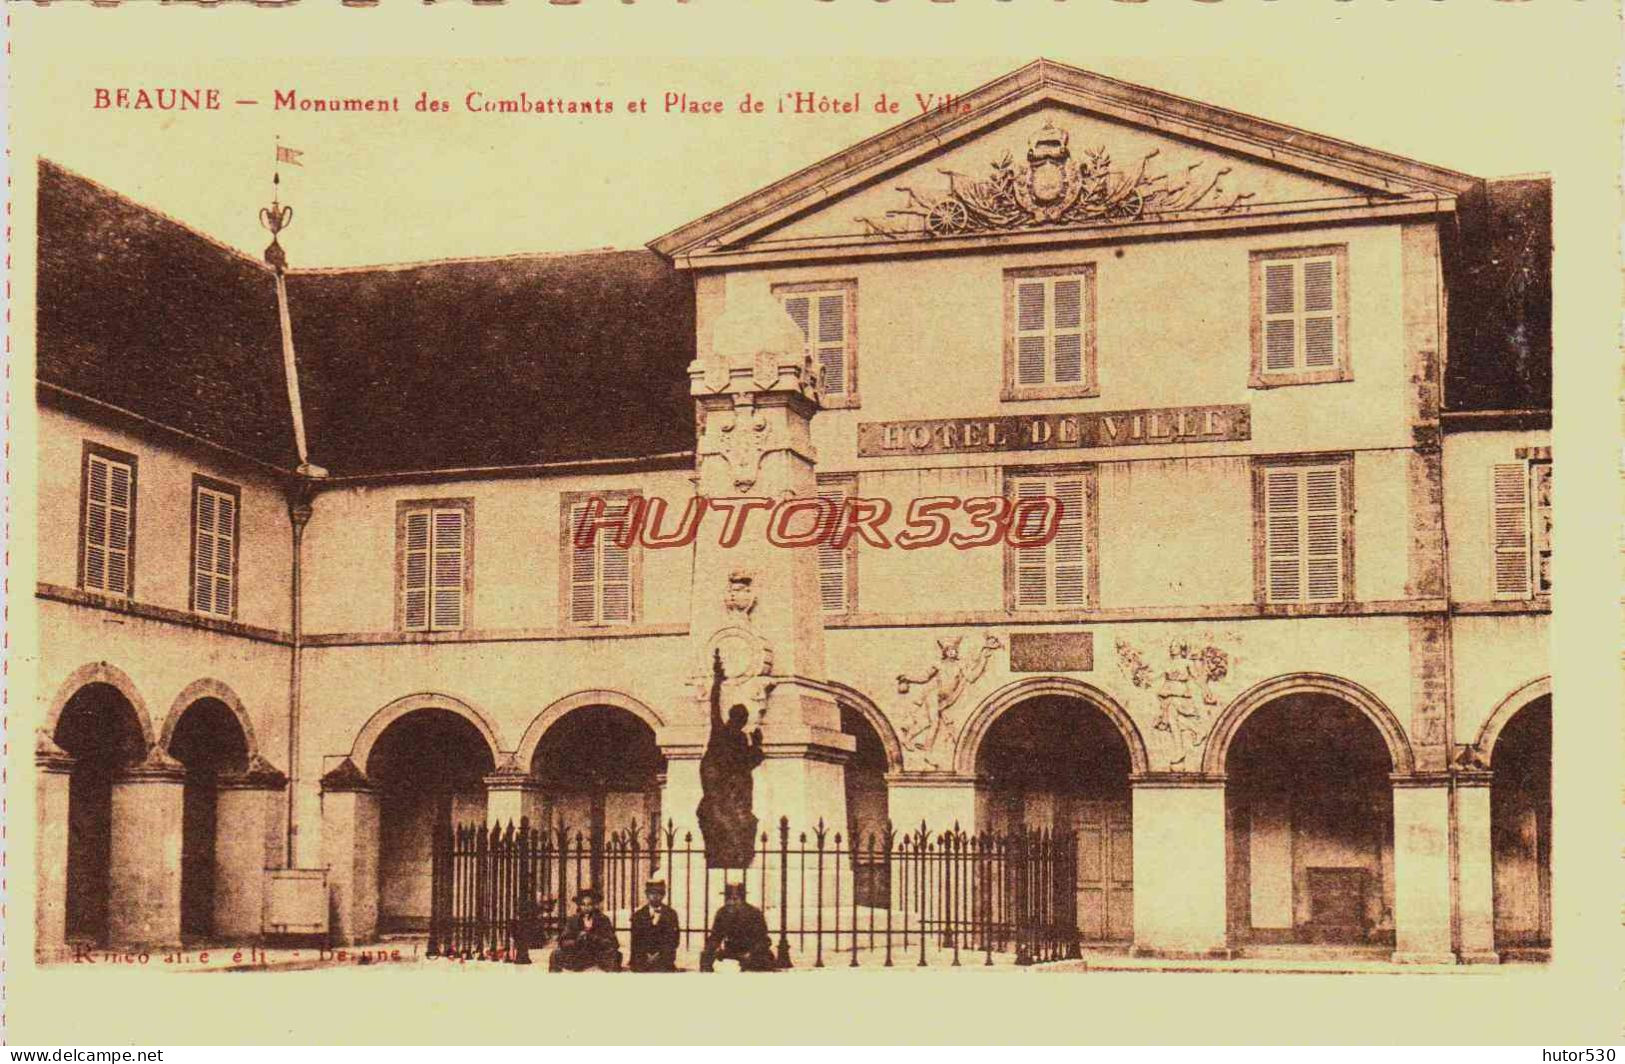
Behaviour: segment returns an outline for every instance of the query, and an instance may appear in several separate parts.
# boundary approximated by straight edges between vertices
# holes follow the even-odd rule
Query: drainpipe
[[[288,768],[286,854],[286,868],[300,868],[298,845],[298,796],[301,778],[300,734],[302,695],[302,546],[304,531],[312,513],[307,486],[290,499],[289,514],[292,536],[290,596],[290,614],[292,645],[290,659],[289,696],[287,730],[287,762]]]

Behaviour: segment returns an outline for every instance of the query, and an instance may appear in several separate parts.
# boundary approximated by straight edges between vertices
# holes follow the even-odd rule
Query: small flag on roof
[[[304,153],[304,150],[296,150],[277,144],[276,149],[276,162],[281,163],[287,163],[293,165],[302,166],[301,157]]]

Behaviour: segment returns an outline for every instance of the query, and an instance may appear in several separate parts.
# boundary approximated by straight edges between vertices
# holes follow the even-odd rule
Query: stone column
[[[1460,772],[1456,777],[1456,822],[1458,857],[1458,899],[1460,915],[1460,959],[1465,963],[1499,963],[1495,941],[1491,801],[1491,776],[1489,772]]]
[[[57,959],[65,948],[66,873],[68,860],[70,779],[75,760],[53,742],[50,736],[41,730],[36,733],[36,819],[35,823],[36,897],[36,957],[43,962]]]
[[[1136,953],[1167,956],[1227,956],[1226,890],[1226,822],[1225,793],[1223,780],[1181,773],[1157,773],[1133,778],[1133,916]]]
[[[816,546],[775,546],[766,534],[774,503],[798,498],[812,504],[782,531],[791,534],[813,530],[819,522],[810,422],[819,406],[816,374],[801,331],[767,290],[733,293],[699,358],[688,369],[701,433],[697,451],[697,492],[709,500],[756,499],[731,547],[721,542],[730,514],[726,509],[709,508],[695,544],[691,610],[693,708],[687,714],[689,734],[674,737],[674,745],[704,748],[708,738],[713,655],[721,652],[725,677],[721,714],[740,704],[750,713],[746,732],[761,727],[766,762],[755,771],[754,806],[761,830],[776,833],[780,817],[789,817],[792,832],[811,831],[821,818],[827,825],[846,825],[843,763],[856,743],[841,731],[839,709],[827,687]],[[679,822],[693,809],[675,767],[668,785],[667,815]]]
[[[216,825],[214,861],[215,878],[213,923],[215,935],[229,939],[257,939],[264,931],[266,868],[277,866],[284,851],[283,822],[287,776],[256,754],[243,773],[219,777],[216,784]]]
[[[126,769],[112,785],[109,884],[108,936],[111,946],[174,947],[180,944],[181,854],[182,850],[184,767],[155,744],[143,761]]]
[[[1395,901],[1394,912],[1396,948],[1392,959],[1399,963],[1454,964],[1451,936],[1450,869],[1448,854],[1449,792],[1442,777],[1397,777],[1393,777]]]
[[[348,757],[321,779],[322,835],[323,861],[327,868],[330,903],[330,935],[341,945],[370,941],[376,937],[378,918],[378,878],[380,831],[378,799],[374,787]]]
[[[504,755],[496,771],[484,777],[487,826],[513,824],[517,827],[527,820],[532,827],[543,827],[540,789],[536,779],[517,765],[512,754]]]

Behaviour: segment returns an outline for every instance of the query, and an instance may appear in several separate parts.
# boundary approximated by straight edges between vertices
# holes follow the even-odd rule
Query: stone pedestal
[[[1490,777],[1488,772],[1457,776],[1456,815],[1458,858],[1458,900],[1460,915],[1460,959],[1465,963],[1499,963],[1494,930],[1494,903]]]
[[[1448,849],[1449,817],[1449,790],[1442,780],[1395,777],[1393,790],[1395,899],[1394,908],[1396,947],[1392,960],[1403,963],[1454,964],[1451,937],[1450,868]]]
[[[287,777],[257,756],[244,773],[219,778],[216,793],[216,830],[214,854],[214,933],[225,939],[252,939],[262,935],[265,900],[266,869],[278,865],[283,850],[282,823]]]
[[[1222,782],[1173,774],[1133,780],[1133,911],[1135,953],[1182,957],[1228,955],[1226,908],[1225,792]]]
[[[375,939],[378,923],[378,877],[380,830],[378,797],[369,781],[347,758],[322,778],[322,852],[328,875],[331,937],[337,943],[350,945]]]
[[[111,786],[111,848],[109,866],[108,941],[115,947],[171,948],[180,945],[181,862],[185,768],[155,745],[144,761],[127,769]]]
[[[68,862],[70,777],[75,760],[63,751],[45,733],[39,732],[36,744],[36,834],[35,842],[36,880],[36,956],[42,961],[54,959],[65,947],[66,873]]]

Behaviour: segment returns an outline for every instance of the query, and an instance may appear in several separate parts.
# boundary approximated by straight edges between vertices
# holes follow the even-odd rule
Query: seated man
[[[738,962],[741,971],[774,971],[778,969],[765,919],[761,911],[746,902],[744,883],[733,883],[724,886],[724,906],[717,912],[700,961],[701,971],[712,971],[716,960],[733,960]]]
[[[633,972],[675,972],[675,957],[680,935],[678,919],[675,910],[665,903],[666,888],[663,880],[650,879],[645,886],[647,904],[633,913],[631,925],[630,967]]]
[[[606,971],[620,971],[621,955],[617,936],[610,918],[599,910],[601,895],[597,889],[588,887],[578,891],[574,899],[578,911],[566,921],[549,963],[549,971],[584,971],[595,969]]]

